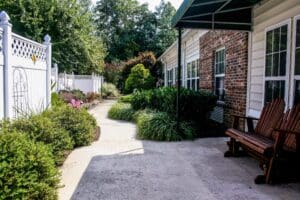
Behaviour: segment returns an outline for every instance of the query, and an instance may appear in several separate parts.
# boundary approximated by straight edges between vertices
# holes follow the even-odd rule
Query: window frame
[[[285,85],[284,98],[285,102],[289,102],[290,101],[289,97],[289,93],[290,93],[289,89],[290,81],[289,83],[290,78],[290,74],[291,66],[290,68],[291,60],[291,19],[289,19],[273,25],[266,28],[264,32],[264,58],[263,63],[264,61],[263,67],[264,65],[263,76],[263,91],[262,108],[264,107],[266,99],[266,82],[269,81],[285,81]],[[266,76],[266,72],[267,44],[267,34],[268,32],[281,27],[287,25],[287,44],[286,63],[286,72],[285,76]]]
[[[196,91],[199,91],[201,86],[197,85],[197,80],[201,81],[200,80],[200,59],[198,58],[187,63],[186,78],[185,83],[186,81],[185,87],[186,85],[186,88]],[[196,70],[195,72],[195,76],[193,76],[193,67],[193,63],[195,63],[195,67],[194,70]],[[193,86],[192,82],[195,81],[195,83]],[[190,81],[190,83],[188,86],[188,81]],[[190,64],[190,70],[188,70]]]
[[[289,103],[289,107],[291,107],[294,105],[295,93],[295,89],[296,81],[300,81],[300,75],[296,75],[295,73],[296,65],[296,45],[297,39],[296,41],[297,31],[297,22],[298,20],[300,24],[300,15],[297,15],[293,17],[293,22],[292,39],[292,51],[291,56],[292,54],[291,68],[290,79],[291,89],[289,93],[290,98]]]
[[[215,50],[214,55],[215,59],[214,57],[214,94],[216,94],[216,86],[217,78],[224,78],[224,87],[223,89],[225,93],[225,81],[226,67],[227,63],[226,62],[226,49],[224,45],[223,47],[221,47]],[[216,63],[217,56],[216,56],[218,51],[219,53],[220,51],[224,51],[224,73],[218,74],[216,73],[217,69],[217,61]],[[222,102],[221,103],[225,102],[225,98],[226,92],[224,95],[224,100],[219,100],[218,98],[218,102]]]

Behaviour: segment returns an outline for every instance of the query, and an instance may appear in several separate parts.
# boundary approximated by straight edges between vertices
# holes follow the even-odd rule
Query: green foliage
[[[138,129],[137,134],[138,138],[143,139],[155,140],[162,141],[178,141],[184,139],[193,139],[195,135],[195,130],[190,125],[183,121],[180,125],[180,129],[181,130],[177,131],[176,119],[175,121],[169,114],[162,112],[153,112],[145,111],[147,112],[142,112],[138,115],[137,120],[137,127]]]
[[[125,103],[131,103],[133,96],[132,94],[128,94],[130,95],[125,95],[120,97],[118,101],[118,102]]]
[[[57,199],[57,190],[59,182],[59,174],[54,162],[51,152],[48,147],[41,143],[36,143],[29,139],[25,134],[19,133],[8,133],[1,129],[0,140],[0,199],[24,199],[39,200],[44,199],[53,200]]]
[[[67,131],[59,127],[58,124],[53,123],[50,119],[45,117],[41,115],[34,115],[30,117],[18,119],[10,123],[10,129],[13,130],[24,133],[29,136],[29,138],[37,142],[42,142],[45,144],[49,145],[52,150],[57,165],[61,165],[65,158],[66,153],[73,148],[73,143]]]
[[[82,91],[78,89],[75,89],[71,91],[72,95],[73,93],[74,99],[84,101],[82,102],[86,101],[86,96]]]
[[[115,103],[110,109],[108,113],[108,117],[112,119],[118,120],[131,121],[133,120],[133,116],[135,112],[132,108],[130,104],[126,103]]]
[[[142,52],[144,53],[140,53],[139,56],[130,59],[126,62],[122,63],[122,69],[121,76],[119,81],[119,85],[122,90],[124,90],[123,86],[126,80],[129,76],[133,67],[139,64],[143,64],[145,68],[150,70],[150,73],[153,77],[155,82],[160,81],[158,80],[162,79],[162,71],[163,67],[161,62],[157,61],[153,52]]]
[[[151,75],[149,70],[145,68],[143,64],[138,64],[132,68],[131,71],[131,72],[125,83],[125,93],[131,93],[135,90],[150,89],[155,87],[155,83],[154,79]]]
[[[51,105],[54,106],[59,106],[57,107],[61,106],[65,105],[65,104],[64,100],[60,97],[60,95],[54,92],[51,94]]]
[[[216,105],[217,99],[215,95],[209,92],[203,91],[198,92],[182,88],[180,98],[180,115],[182,120],[195,122],[200,126],[204,126],[208,118],[209,111],[210,113]],[[169,113],[169,114],[176,117],[176,107],[177,89],[175,88],[165,87],[167,88],[162,88],[134,93],[131,103],[133,108],[136,110],[143,109],[147,108]]]
[[[96,34],[96,28],[93,23],[91,8],[91,2],[88,0],[36,0],[6,0],[4,1],[0,1],[0,10],[4,10],[9,14],[13,27],[13,31],[19,34],[37,41],[41,42],[46,34],[50,35],[52,39],[53,48],[53,62],[58,63],[60,71],[73,72],[77,74],[91,74],[92,72],[101,73],[103,69],[106,52],[103,42]]]
[[[58,124],[59,127],[61,127],[67,131],[72,139],[75,147],[84,146],[88,145],[93,141],[94,133],[96,126],[96,122],[94,118],[84,109],[75,109],[69,106],[65,106],[61,107],[56,107],[44,112],[44,116],[49,117],[54,123]]]
[[[172,43],[176,40],[177,36],[176,31],[171,25],[171,23],[172,19],[176,12],[176,10],[169,1],[162,0],[160,4],[156,9],[155,13],[157,20],[157,30],[156,34],[153,39],[153,43],[154,43],[152,51],[156,52],[156,56],[160,56],[168,47],[172,45]]]
[[[104,83],[101,89],[102,90],[101,93],[103,98],[110,97],[118,97],[120,95],[118,90],[114,84],[110,83]]]
[[[104,68],[103,75],[105,79],[106,82],[111,83],[115,85],[117,85],[119,82],[119,80],[121,76],[121,65],[116,63],[106,63]]]
[[[148,51],[153,51],[156,56],[158,56],[176,40],[176,31],[171,26],[171,21],[176,11],[172,4],[163,0],[159,6],[157,7],[155,12],[151,12],[146,4],[140,5],[137,0],[102,0],[97,2],[97,4],[94,10],[95,16],[95,20],[99,34],[108,48],[108,55],[105,60],[110,63],[115,62],[128,60],[128,59],[138,55],[138,53]]]

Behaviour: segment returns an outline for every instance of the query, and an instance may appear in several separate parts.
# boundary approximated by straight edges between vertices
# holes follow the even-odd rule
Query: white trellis
[[[2,11],[0,14],[0,92],[0,118],[13,118],[18,117],[21,113],[35,111],[40,111],[50,105],[51,99],[51,39],[47,34],[44,38],[44,43],[42,44],[36,42],[28,39],[16,34],[12,33],[12,26],[9,22],[9,17],[6,12]]]

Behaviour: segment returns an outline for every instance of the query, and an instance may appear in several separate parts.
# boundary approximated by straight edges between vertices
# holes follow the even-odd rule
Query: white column
[[[46,105],[49,106],[51,105],[51,76],[52,54],[52,50],[51,37],[47,34],[44,38],[44,44],[46,47],[46,62],[47,66],[46,75]]]
[[[4,63],[4,74],[3,72],[4,80],[4,117],[7,118],[12,118],[13,116],[13,86],[13,81],[12,60],[12,26],[9,22],[10,19],[8,15],[4,10],[0,14],[0,26],[3,30],[3,43]]]

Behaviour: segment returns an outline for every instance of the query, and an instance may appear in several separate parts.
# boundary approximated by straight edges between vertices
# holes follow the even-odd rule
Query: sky
[[[154,11],[155,7],[159,5],[160,1],[161,0],[138,0],[141,4],[144,3],[148,3],[149,5],[150,10]],[[174,6],[177,10],[181,4],[182,4],[183,0],[167,0],[172,3],[173,7]],[[95,5],[95,2],[98,0],[92,0]]]

